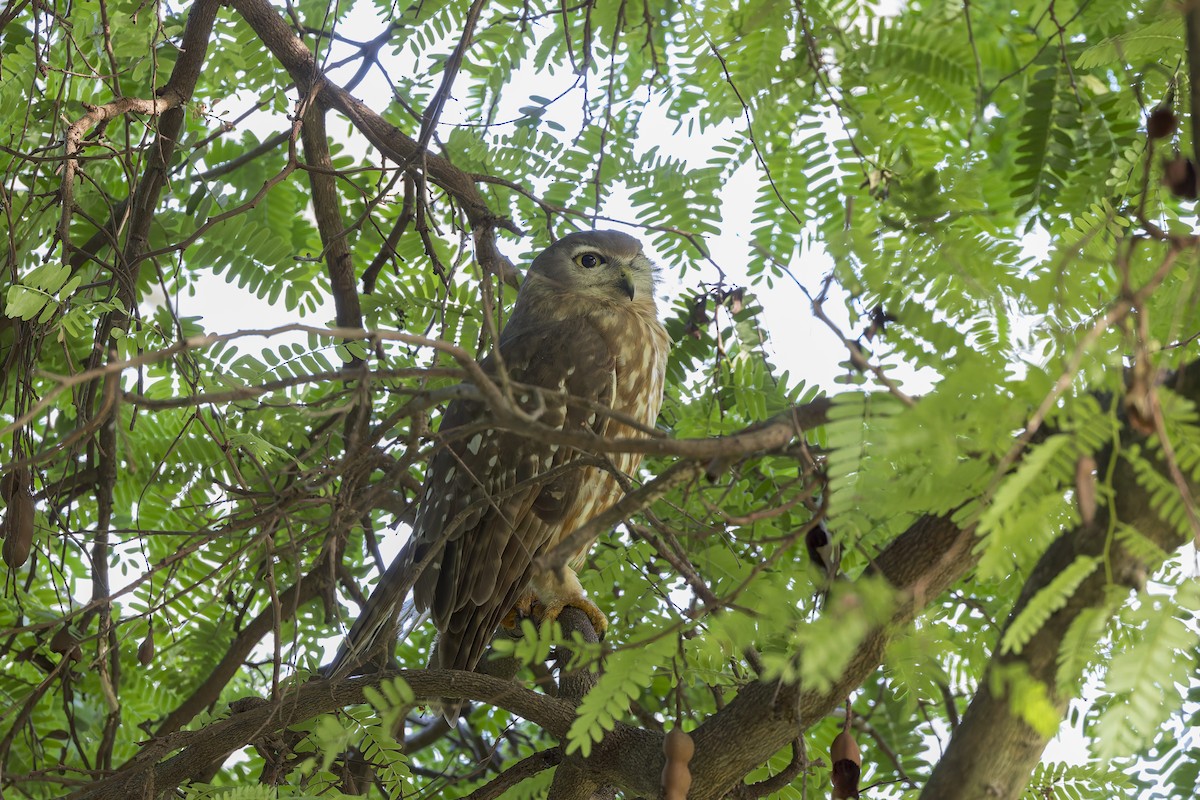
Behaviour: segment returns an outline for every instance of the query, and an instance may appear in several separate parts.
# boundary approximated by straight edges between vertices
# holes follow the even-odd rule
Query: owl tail
[[[427,667],[431,669],[456,670],[480,673],[510,681],[524,663],[512,656],[485,658],[488,648],[494,638],[520,639],[522,635],[521,628],[511,628],[493,618],[499,616],[493,609],[492,616],[463,617],[467,624],[457,632],[445,631],[439,633],[434,643]],[[431,710],[441,714],[453,728],[459,717],[471,709],[470,703],[461,699],[443,698],[430,704]]]
[[[415,580],[411,547],[405,546],[385,571],[332,661],[323,670],[326,679],[339,679],[358,673],[381,649],[390,654],[392,645],[397,638],[404,638],[428,616],[417,610],[409,596]]]
[[[458,720],[462,715],[464,704],[462,700],[442,697],[438,700],[430,702],[430,711],[441,715],[449,725],[452,730],[457,726]],[[442,660],[443,654],[440,647],[441,636],[439,635],[433,646],[427,666],[428,669],[442,669]]]
[[[460,700],[454,700],[447,698],[442,698],[437,703],[433,704],[433,710],[441,714],[452,730],[456,728],[463,711],[463,702]]]

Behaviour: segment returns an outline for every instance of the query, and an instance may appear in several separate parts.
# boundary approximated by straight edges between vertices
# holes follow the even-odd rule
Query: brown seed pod
[[[1147,134],[1150,139],[1159,139],[1171,136],[1178,129],[1178,119],[1171,109],[1166,107],[1158,107],[1152,111],[1147,120]]]
[[[28,470],[22,466],[0,476],[0,495],[6,502],[10,501],[12,497],[17,491],[28,490],[29,486]]]
[[[690,735],[678,728],[674,728],[664,737],[664,753],[669,760],[675,760],[687,762],[692,758],[695,748],[694,742]]]
[[[49,647],[51,651],[62,654],[73,661],[81,661],[82,655],[79,640],[69,625],[63,625],[50,640]]]
[[[1197,174],[1195,164],[1189,159],[1177,157],[1164,162],[1163,184],[1167,186],[1174,195],[1185,199],[1197,199]]]
[[[835,763],[842,760],[849,760],[861,766],[861,752],[856,740],[848,731],[843,731],[834,738],[830,749],[831,761]]]
[[[2,556],[5,563],[10,569],[16,569],[24,565],[31,551],[34,533],[34,507],[32,497],[23,488],[13,493],[9,502],[4,527],[4,542],[2,550]]]
[[[855,739],[846,729],[836,736],[831,745],[830,752],[832,765],[831,772],[832,795],[835,800],[843,800],[860,797],[858,786],[861,773],[861,751]]]
[[[666,761],[662,775],[662,786],[665,800],[686,800],[687,794],[692,782],[692,776],[688,765],[695,751],[695,746],[691,736],[676,727],[664,736],[663,748]]]
[[[140,644],[137,651],[137,658],[139,663],[143,666],[148,666],[153,660],[155,653],[154,633],[152,624],[146,636]]]

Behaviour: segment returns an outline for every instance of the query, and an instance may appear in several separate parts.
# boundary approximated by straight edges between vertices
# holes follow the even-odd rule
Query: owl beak
[[[631,302],[635,297],[635,288],[632,275],[628,269],[624,267],[620,269],[620,277],[618,283],[618,287],[627,294]]]

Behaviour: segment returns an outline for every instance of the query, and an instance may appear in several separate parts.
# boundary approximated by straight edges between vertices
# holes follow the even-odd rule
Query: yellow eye
[[[574,262],[579,266],[590,269],[607,263],[605,258],[597,253],[588,252],[574,256]]]

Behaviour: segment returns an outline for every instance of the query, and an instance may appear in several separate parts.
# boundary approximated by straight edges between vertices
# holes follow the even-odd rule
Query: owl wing
[[[441,547],[413,587],[417,607],[431,610],[441,635],[437,662],[444,668],[472,669],[484,652],[500,619],[510,610],[530,580],[533,560],[548,542],[561,536],[561,523],[575,503],[584,481],[597,472],[585,468],[557,470],[577,457],[575,450],[487,426],[490,413],[484,403],[464,400],[450,403],[438,435],[444,444],[431,459],[414,528],[416,562]],[[510,382],[541,388],[541,392],[513,387],[516,403],[545,426],[558,430],[600,430],[606,419],[592,405],[611,406],[616,384],[616,349],[597,329],[581,319],[528,327],[515,317],[505,330],[499,349]],[[499,366],[491,356],[481,365],[492,376]]]

